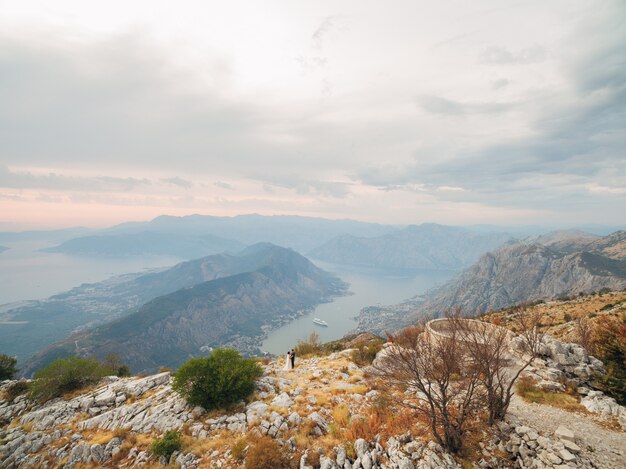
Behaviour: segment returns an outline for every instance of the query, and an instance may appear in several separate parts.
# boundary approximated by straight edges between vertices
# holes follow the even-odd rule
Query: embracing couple
[[[287,370],[293,369],[295,366],[295,351],[296,350],[292,349],[291,350],[287,352],[285,364],[284,369]]]

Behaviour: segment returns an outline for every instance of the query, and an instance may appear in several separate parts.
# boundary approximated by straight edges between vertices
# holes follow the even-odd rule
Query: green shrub
[[[323,354],[323,351],[319,336],[316,332],[312,332],[306,340],[298,340],[297,346],[295,347],[296,357],[300,356],[301,357],[308,355],[319,355]]]
[[[13,379],[14,376],[17,372],[16,364],[17,362],[16,358],[4,354],[0,354],[0,381],[5,380]]]
[[[199,405],[207,409],[211,409],[231,405],[248,396],[253,392],[256,379],[262,375],[263,371],[260,365],[253,360],[244,358],[236,351],[231,349],[216,349],[207,357],[190,359],[175,372],[172,388],[178,392],[192,405]]]
[[[121,361],[120,357],[116,354],[111,353],[106,356],[101,365],[107,370],[107,375],[114,375],[118,377],[127,377],[131,376],[131,372],[129,367]]]
[[[108,374],[108,370],[103,367],[95,358],[84,358],[76,356],[69,356],[71,357],[60,358],[54,361],[47,366],[37,371],[34,376],[34,380],[30,385],[30,393],[32,398],[38,401],[43,402],[62,395],[67,392],[82,388],[95,383]]]
[[[356,349],[352,352],[351,357],[353,362],[360,366],[365,366],[371,364],[382,347],[382,342],[371,342],[369,343],[360,343]]]
[[[151,445],[150,450],[152,454],[158,457],[164,456],[168,459],[175,451],[179,451],[181,448],[181,436],[179,432],[175,431],[167,431],[163,437],[155,439]]]

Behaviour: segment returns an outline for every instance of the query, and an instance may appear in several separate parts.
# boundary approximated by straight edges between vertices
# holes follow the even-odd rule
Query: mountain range
[[[64,242],[59,245],[42,249],[43,252],[68,253],[76,255],[88,255],[122,257],[127,256],[158,255],[168,255],[186,259],[192,259],[223,252],[238,252],[246,246],[237,241],[208,234],[198,235],[190,235],[149,231],[103,235],[92,235],[73,238]]]
[[[403,229],[375,237],[345,235],[335,238],[308,253],[312,258],[335,263],[389,269],[428,270],[456,270],[469,266],[482,254],[512,240],[511,236],[504,233],[479,233],[463,228],[428,223],[409,226]]]
[[[105,325],[77,334],[49,347],[28,361],[22,368],[22,373],[26,375],[57,357],[77,353],[83,355],[103,357],[110,353],[115,353],[136,372],[153,371],[160,366],[176,367],[189,357],[203,354],[214,347],[227,346],[252,353],[259,353],[258,346],[265,329],[294,318],[315,306],[345,292],[346,286],[342,281],[318,268],[305,258],[294,251],[265,243],[248,248],[235,257],[227,255],[216,256],[192,263],[185,263],[163,273],[152,274],[161,280],[186,278],[190,283],[210,275],[219,277],[153,299],[142,305],[138,310]]]
[[[358,330],[380,331],[397,329],[424,316],[439,316],[458,307],[464,314],[472,315],[503,308],[521,303],[565,297],[602,290],[621,290],[626,288],[626,231],[619,231],[605,237],[583,236],[578,233],[558,233],[509,244],[493,252],[485,254],[473,265],[446,284],[430,292],[423,298],[415,298],[394,306],[368,307],[360,312]]]
[[[267,242],[291,248],[303,254],[338,235],[361,233],[366,236],[376,236],[396,230],[393,226],[347,220],[332,220],[312,217],[290,216],[265,216],[251,214],[231,217],[220,217],[200,215],[193,215],[181,217],[167,216],[160,216],[148,222],[128,222],[95,232],[67,239],[62,243],[47,250],[69,254],[113,255],[118,256],[144,254],[178,255],[188,259],[196,258],[219,251],[240,249],[241,247],[260,242]]]

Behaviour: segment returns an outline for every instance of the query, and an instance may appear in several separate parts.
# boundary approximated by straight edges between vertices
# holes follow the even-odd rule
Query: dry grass
[[[227,430],[221,429],[214,432],[210,438],[199,441],[206,442],[206,447],[204,444],[203,447],[206,448],[205,452],[217,450],[222,450],[226,447],[231,445],[235,439],[233,434]]]
[[[339,426],[344,427],[348,425],[351,415],[350,411],[347,405],[341,404],[333,408],[332,415],[334,420]]]
[[[290,413],[290,412],[289,408],[284,407],[280,407],[273,405],[268,406],[268,410],[271,414],[271,412],[275,412],[279,414],[284,417],[288,417]]]
[[[84,396],[88,394],[92,393],[99,389],[104,387],[101,383],[96,383],[91,385],[84,387],[65,393],[61,396],[64,400],[68,401],[80,396]]]
[[[618,291],[577,297],[566,301],[556,301],[538,304],[528,308],[527,313],[537,312],[542,316],[543,330],[558,339],[569,340],[572,333],[573,325],[568,323],[582,317],[590,318],[594,324],[601,316],[611,315],[620,318],[626,317],[626,291]],[[491,322],[495,322],[512,329],[514,318],[508,308],[504,310],[492,313],[482,318]],[[619,306],[616,311],[611,312],[607,305]]]
[[[359,394],[363,395],[367,393],[370,389],[368,386],[364,385],[354,386],[350,391],[354,394]]]
[[[24,432],[30,433],[33,429],[33,427],[35,422],[27,422],[29,423],[19,424],[19,425]]]
[[[172,464],[163,465],[158,462],[159,461],[153,461],[149,460],[141,466],[144,469],[179,469],[179,465],[174,463]],[[93,466],[88,466],[89,468],[93,468]]]
[[[97,444],[106,445],[109,441],[115,437],[115,431],[104,431],[95,429],[97,430],[86,430],[82,432],[83,438],[90,444]]]
[[[144,449],[151,445],[154,439],[154,435],[150,434],[133,433],[129,433],[124,440],[121,447],[121,452],[128,452],[131,448],[135,446],[139,448]]]
[[[231,450],[231,456],[236,460],[242,462],[245,458],[246,451],[249,445],[245,438],[240,438],[232,445]]]
[[[252,440],[245,459],[245,469],[277,469],[285,466],[288,459],[284,451],[275,440],[266,436],[256,438]]]
[[[535,382],[530,377],[523,377],[518,380],[517,388],[517,392],[522,398],[528,402],[548,405],[566,410],[572,412],[577,412],[588,413],[585,407],[581,405],[575,397],[569,394],[562,392],[552,392],[543,390],[537,387]]]
[[[200,457],[209,451],[216,449],[215,444],[212,440],[208,439],[203,439],[195,438],[191,436],[187,435],[182,435],[181,440],[182,447],[182,451],[187,453],[191,452],[197,456]],[[232,441],[232,438],[229,440]]]

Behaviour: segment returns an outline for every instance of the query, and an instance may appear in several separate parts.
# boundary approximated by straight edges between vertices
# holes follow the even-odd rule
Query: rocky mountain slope
[[[359,237],[352,235],[339,236],[308,253],[313,258],[336,263],[390,269],[434,269],[457,270],[468,266],[482,254],[498,247],[512,238],[504,233],[478,233],[462,228],[431,224],[423,224],[418,226],[413,225],[395,232],[376,237]]]
[[[361,310],[358,329],[375,331],[391,330],[414,321],[421,316],[440,315],[459,306],[464,314],[473,315],[522,303],[593,292],[604,289],[621,290],[626,288],[626,260],[624,256],[626,240],[626,232],[621,231],[602,238],[594,239],[576,237],[570,240],[550,237],[544,238],[547,244],[520,242],[507,245],[498,250],[484,255],[471,267],[446,284],[428,293],[423,301],[410,300],[402,304],[388,307],[372,307]]]
[[[137,310],[140,306],[157,297],[172,293],[180,289],[186,289],[204,282],[241,273],[255,271],[272,262],[273,250],[267,245],[260,245],[256,248],[246,249],[236,254],[219,254],[181,263],[165,270],[147,273],[118,276],[96,284],[84,284],[69,291],[54,296],[46,300],[32,301],[14,306],[9,305],[0,311],[0,320],[11,324],[0,328],[0,342],[2,346],[2,352],[14,356],[22,363],[43,348],[75,332],[80,332],[121,317]]]
[[[264,365],[264,375],[257,381],[256,390],[249,400],[230,410],[207,413],[200,407],[192,408],[172,390],[169,372],[139,378],[107,378],[98,386],[41,405],[31,402],[23,395],[8,400],[5,393],[13,381],[0,384],[0,421],[2,436],[0,447],[0,468],[29,467],[161,467],[169,463],[185,468],[242,468],[261,436],[267,436],[276,441],[289,462],[287,467],[339,469],[415,468],[420,469],[502,468],[517,467],[618,469],[626,466],[626,438],[618,423],[626,427],[626,409],[589,387],[587,376],[590,370],[602,371],[602,365],[575,345],[548,338],[541,359],[527,372],[547,389],[562,386],[560,378],[567,378],[578,386],[579,410],[568,411],[540,404],[530,404],[516,396],[507,420],[493,428],[473,429],[465,452],[455,457],[430,440],[426,424],[414,416],[406,418],[401,409],[389,405],[387,394],[396,392],[388,386],[376,389],[376,382],[368,377],[371,371],[352,362],[353,350],[349,349],[321,357],[297,358],[295,370],[284,370],[282,359]],[[151,456],[149,449],[151,442],[168,430],[176,430],[182,433],[182,448],[168,459]]]
[[[188,278],[192,281],[198,280],[198,275],[205,276],[210,272],[220,272],[216,264],[222,265],[226,270],[251,269],[242,273],[207,281],[154,299],[141,306],[139,310],[120,319],[90,331],[74,335],[38,354],[23,366],[22,372],[27,375],[42,365],[61,355],[77,353],[86,356],[93,355],[102,357],[115,352],[135,372],[155,370],[161,366],[176,367],[189,357],[200,355],[213,347],[228,346],[249,353],[259,353],[258,345],[266,329],[298,316],[312,307],[344,292],[346,287],[342,281],[316,267],[306,259],[293,251],[268,244],[258,244],[247,249],[237,258],[226,256],[200,261],[193,265],[183,264],[173,271],[168,271],[162,280],[172,276],[177,279]]]

